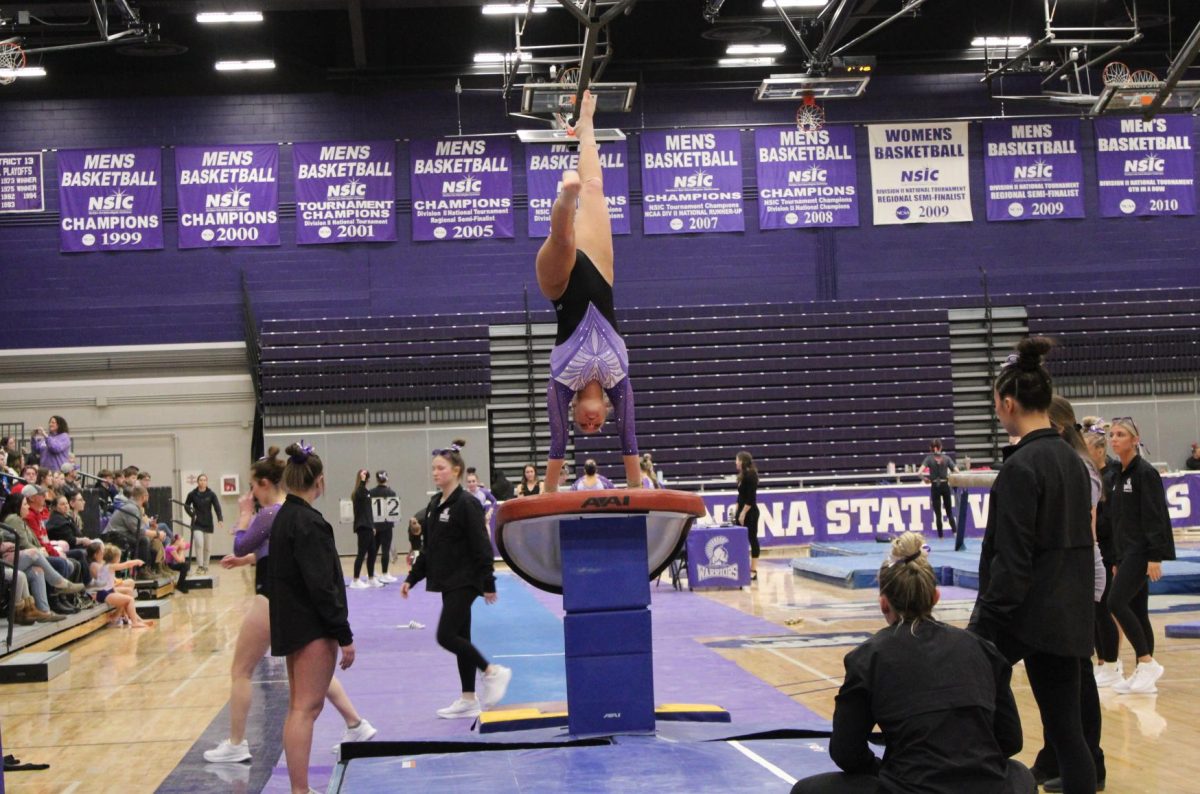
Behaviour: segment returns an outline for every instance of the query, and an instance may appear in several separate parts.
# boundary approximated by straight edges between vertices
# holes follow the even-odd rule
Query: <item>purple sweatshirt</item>
[[[71,440],[68,433],[64,432],[45,437],[37,436],[32,438],[32,451],[40,456],[40,465],[52,471],[60,471],[63,464],[68,463],[71,450]]]

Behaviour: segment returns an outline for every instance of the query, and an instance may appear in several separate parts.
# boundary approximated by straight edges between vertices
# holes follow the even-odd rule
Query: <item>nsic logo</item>
[[[251,197],[249,193],[241,190],[240,188],[235,188],[225,193],[221,193],[207,194],[205,202],[205,208],[249,208],[251,204]]]
[[[1029,165],[1021,166],[1015,166],[1013,174],[1013,180],[1047,180],[1053,178],[1053,165],[1039,161]]]
[[[1165,173],[1165,160],[1154,154],[1148,154],[1144,157],[1136,160],[1126,160],[1124,164],[1124,175],[1161,175]]]
[[[134,197],[117,190],[110,195],[88,197],[88,212],[94,212],[132,211],[134,207]]]
[[[354,198],[365,198],[366,194],[366,184],[357,182],[353,180],[342,185],[329,185],[327,189],[327,199]]]
[[[900,172],[901,178],[901,182],[930,182],[939,181],[940,177],[940,170],[932,168],[924,168],[912,170],[903,170]]]
[[[697,171],[689,175],[679,175],[675,177],[674,184],[674,188],[678,189],[711,188],[714,186],[714,176],[704,171]]]
[[[482,189],[482,181],[474,177],[466,177],[460,180],[447,181],[443,182],[442,189],[443,194],[468,195],[476,195],[480,193]]]
[[[788,185],[803,184],[813,184],[818,183],[822,184],[827,182],[828,170],[815,165],[801,170],[793,171],[789,171],[788,176]]]

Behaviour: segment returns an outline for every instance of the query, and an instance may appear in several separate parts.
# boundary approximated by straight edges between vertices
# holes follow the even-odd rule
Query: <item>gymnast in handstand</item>
[[[641,477],[635,430],[633,396],[628,375],[629,365],[625,344],[617,330],[613,302],[613,250],[611,224],[602,185],[602,170],[593,125],[596,98],[585,90],[573,133],[579,144],[578,170],[564,172],[561,190],[552,209],[550,234],[537,254],[536,266],[539,289],[554,304],[557,320],[557,337],[551,356],[547,399],[551,438],[545,481],[546,492],[556,491],[567,445],[568,425],[572,418],[580,432],[591,434],[600,431],[611,407],[620,438],[628,488],[640,487]]]

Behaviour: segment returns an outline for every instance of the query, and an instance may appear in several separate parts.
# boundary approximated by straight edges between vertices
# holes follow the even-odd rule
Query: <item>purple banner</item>
[[[511,143],[507,140],[498,138],[413,140],[411,150],[411,178],[413,237],[414,241],[514,238]]]
[[[253,144],[203,147],[183,146],[175,148],[179,222],[179,248],[279,245],[278,208],[278,144]]]
[[[763,128],[756,130],[757,174],[759,225],[761,229],[820,227],[852,227],[860,225],[856,177],[854,127],[836,126],[812,132],[801,131],[793,127]]]
[[[298,143],[293,146],[293,166],[295,171],[296,219],[297,241],[301,245],[353,242],[388,242],[397,240],[394,209],[395,201],[395,144],[391,141],[335,142]]]
[[[1095,119],[1096,152],[1101,214],[1105,217],[1156,215],[1195,215],[1195,166],[1191,138],[1193,120],[1190,114],[1162,115],[1148,121],[1138,117],[1108,117]]]
[[[45,208],[44,198],[43,157],[42,152],[20,152],[16,153],[0,153],[0,213],[43,212]]]
[[[578,159],[577,147],[556,144],[548,146],[525,146],[528,193],[528,234],[533,238],[549,236],[551,209],[560,189],[563,171],[577,169]],[[613,234],[630,234],[629,201],[628,149],[626,141],[613,141],[600,144],[599,151],[603,172],[603,186]]]
[[[641,152],[644,234],[663,234],[744,231],[740,132],[735,129],[671,131],[647,131],[641,135]]]
[[[937,531],[931,506],[929,485],[900,486],[784,489],[758,491],[757,500],[760,511],[760,541],[763,546],[798,545],[806,543],[872,539],[876,533],[893,533],[908,530],[929,533]],[[1175,529],[1200,526],[1200,473],[1163,475],[1171,523]],[[970,488],[967,495],[967,537],[982,537],[986,524],[989,506],[989,493],[987,488]],[[737,499],[736,491],[701,492],[710,521],[721,523],[733,520]],[[955,489],[954,510],[957,518],[959,507],[959,492]]]
[[[1035,220],[1049,218],[1084,218],[1085,214],[1082,188],[1083,176],[1079,121],[1075,119],[986,122],[983,127],[987,200],[987,220],[992,221]]]
[[[58,150],[60,211],[60,250],[64,252],[150,250],[163,248],[161,177],[161,150],[157,148],[133,148],[129,149],[96,149]]]

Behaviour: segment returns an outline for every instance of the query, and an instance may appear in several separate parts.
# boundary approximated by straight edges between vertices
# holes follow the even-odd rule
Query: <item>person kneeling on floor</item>
[[[932,610],[941,595],[918,533],[906,533],[893,540],[891,554],[879,571],[880,609],[889,625],[845,656],[845,680],[836,698],[829,755],[844,772],[820,774],[796,782],[791,794],[874,794],[878,791],[995,794],[1034,794],[1036,787],[1029,769],[1009,758],[1021,750],[1023,739],[1020,719],[1010,686],[1011,666],[991,643],[976,635],[932,619]],[[881,727],[886,748],[881,761],[869,748],[868,739],[875,724]]]

